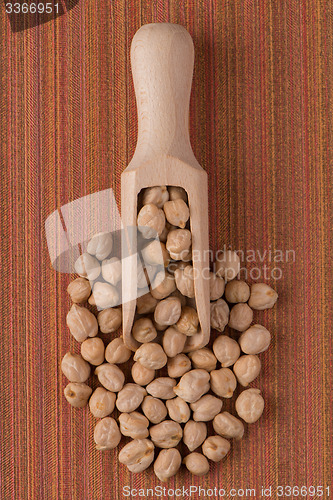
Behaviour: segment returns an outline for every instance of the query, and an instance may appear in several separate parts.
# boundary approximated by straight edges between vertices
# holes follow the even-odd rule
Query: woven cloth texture
[[[247,427],[243,440],[232,444],[231,452],[223,462],[211,465],[209,475],[198,479],[184,468],[166,484],[173,488],[194,485],[225,488],[255,488],[257,499],[262,486],[273,488],[272,498],[277,498],[277,485],[330,485],[332,464],[331,351],[332,320],[331,229],[332,145],[333,5],[330,0],[154,0],[149,2],[133,0],[81,0],[70,12],[44,25],[13,34],[2,3],[0,10],[1,94],[0,104],[1,218],[2,295],[1,300],[1,499],[6,500],[94,500],[123,498],[123,487],[146,488],[161,484],[150,469],[134,476],[118,463],[116,450],[101,453],[95,450],[93,435],[95,420],[87,409],[72,409],[62,395],[66,382],[59,369],[62,356],[69,350],[80,351],[65,324],[70,302],[66,289],[73,276],[56,272],[50,264],[44,230],[46,217],[66,203],[111,186],[120,202],[120,176],[133,155],[137,134],[136,106],[129,59],[130,43],[135,32],[145,22],[173,22],[185,26],[194,39],[195,63],[190,114],[190,131],[193,151],[209,176],[210,246],[214,252],[225,245],[244,252],[243,266],[250,274],[247,281],[253,282],[258,274],[279,292],[279,301],[273,310],[255,312],[254,320],[270,329],[273,339],[270,349],[261,355],[262,372],[253,385],[260,388],[267,404],[260,422]]]

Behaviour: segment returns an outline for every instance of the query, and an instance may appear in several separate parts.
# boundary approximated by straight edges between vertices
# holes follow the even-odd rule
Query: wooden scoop
[[[137,282],[136,237],[133,232],[133,228],[137,223],[137,202],[138,194],[143,188],[162,185],[182,187],[186,190],[189,202],[193,257],[195,298],[200,325],[200,330],[193,337],[188,337],[184,352],[199,349],[208,343],[210,334],[210,300],[209,279],[208,202],[207,175],[194,156],[190,142],[188,124],[190,95],[193,71],[194,53],[192,38],[184,27],[175,24],[159,23],[144,25],[138,30],[133,39],[131,47],[131,63],[137,103],[138,119],[138,140],[133,158],[121,177],[121,215],[124,228],[122,271],[123,319],[123,335],[125,344],[132,350],[136,350],[140,345],[133,337],[131,332],[135,314]],[[132,228],[130,237],[128,228]],[[130,255],[133,259],[123,257]]]

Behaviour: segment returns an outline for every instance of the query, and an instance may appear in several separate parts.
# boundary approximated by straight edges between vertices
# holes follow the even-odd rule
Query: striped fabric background
[[[209,175],[210,221],[210,245],[214,251],[226,245],[244,251],[244,268],[262,273],[266,265],[266,282],[276,288],[280,297],[274,310],[255,313],[255,321],[264,324],[274,334],[271,348],[261,356],[263,368],[256,385],[261,388],[267,404],[261,421],[247,428],[243,441],[234,444],[226,461],[212,465],[208,476],[196,479],[183,469],[167,486],[200,485],[204,487],[255,488],[259,496],[261,486],[273,486],[272,498],[277,498],[276,485],[330,485],[332,460],[331,353],[332,319],[332,263],[330,226],[332,173],[333,6],[331,0],[150,0],[81,0],[73,10],[53,22],[18,33],[12,33],[2,2],[0,9],[1,93],[0,105],[1,217],[2,300],[1,304],[1,500],[94,500],[123,498],[122,487],[153,487],[160,484],[151,471],[134,476],[117,463],[117,451],[101,453],[94,450],[93,435],[94,419],[87,410],[72,410],[63,397],[64,380],[59,367],[62,356],[70,349],[79,350],[66,328],[65,317],[70,305],[66,290],[71,277],[54,271],[50,265],[44,231],[46,217],[62,205],[87,194],[111,187],[120,199],[120,175],[133,154],[136,140],[136,109],[129,62],[129,46],[134,33],[143,23],[168,21],[185,25],[194,40],[196,55],[190,115],[191,140],[195,154]],[[272,257],[280,249],[283,262],[273,262]],[[251,250],[257,250],[255,263],[250,260]]]

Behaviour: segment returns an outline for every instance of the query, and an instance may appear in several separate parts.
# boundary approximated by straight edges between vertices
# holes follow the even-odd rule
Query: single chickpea
[[[103,260],[102,265],[102,273],[103,279],[112,285],[115,286],[120,282],[122,274],[122,265],[120,260],[116,257],[111,257],[113,258]]]
[[[171,420],[175,421],[179,423],[185,423],[189,420],[191,413],[190,409],[187,403],[180,397],[175,397],[177,398],[171,399],[166,401],[166,404]]]
[[[169,201],[169,194],[168,189],[164,186],[156,186],[154,187],[150,187],[145,189],[142,196],[142,203],[143,205],[152,204],[156,205],[158,208],[162,208],[165,202]]]
[[[186,203],[181,199],[176,200],[168,201],[164,204],[163,208],[165,215],[168,222],[173,225],[179,227],[183,229],[185,227],[190,215],[189,209]]]
[[[244,355],[239,358],[234,365],[233,370],[239,383],[244,387],[248,386],[248,384],[252,382],[259,374],[261,369],[261,363],[259,358],[255,355]]]
[[[226,302],[222,299],[218,299],[217,301],[210,304],[210,311],[211,327],[219,332],[223,332],[229,320],[229,308]]]
[[[244,432],[244,426],[242,422],[237,418],[227,412],[222,412],[215,416],[213,422],[213,427],[215,432],[223,437],[230,439],[234,439],[239,440],[243,438]]]
[[[188,199],[186,191],[182,187],[174,186],[170,186],[168,187],[169,195],[169,199],[172,201],[179,199],[182,199],[186,204],[188,200]]]
[[[119,415],[120,432],[125,436],[131,437],[133,439],[143,439],[148,437],[149,435],[148,427],[149,423],[148,419],[143,415],[136,411],[129,413],[123,413]]]
[[[146,265],[148,264],[152,266],[162,266],[167,267],[170,261],[170,256],[166,248],[165,244],[157,240],[153,240],[144,247],[141,252]]]
[[[271,287],[264,283],[256,283],[251,286],[251,293],[249,301],[249,306],[253,309],[258,310],[262,310],[272,308],[278,299],[278,295],[276,291],[271,288]]]
[[[108,363],[115,364],[119,364],[126,363],[130,358],[132,354],[131,350],[126,347],[122,337],[117,337],[110,342],[107,346],[105,352],[105,357]]]
[[[150,435],[153,442],[156,447],[161,448],[172,448],[176,446],[180,441],[183,435],[183,431],[179,423],[175,422],[171,420],[166,420],[158,424],[151,426],[150,431]]]
[[[207,394],[203,396],[195,403],[191,403],[190,406],[193,412],[193,421],[211,421],[221,411],[222,407],[222,403],[221,399],[217,398],[214,396]]]
[[[103,418],[109,415],[114,411],[116,398],[116,394],[107,390],[102,387],[97,387],[93,393],[89,401],[89,407],[92,414],[97,418]]]
[[[91,293],[91,286],[88,280],[82,277],[78,277],[69,284],[67,288],[67,291],[71,299],[74,303],[81,304],[87,301]]]
[[[168,400],[166,399],[171,399],[175,397],[175,394],[173,390],[176,384],[175,380],[169,377],[159,377],[154,380],[146,386],[147,393],[156,398],[163,399]]]
[[[93,236],[93,237],[89,242],[87,246],[87,252],[91,255],[96,257],[100,262],[107,258],[110,254],[112,250],[113,246],[113,238],[111,233],[106,232],[102,232]]]
[[[78,304],[73,304],[70,310],[67,315],[66,320],[67,326],[69,327],[70,331],[73,336],[78,342],[82,342],[89,337],[95,337],[98,332],[98,326],[96,317],[87,308],[76,305]]]
[[[215,462],[219,462],[226,456],[229,451],[231,446],[228,440],[220,436],[211,436],[206,439],[202,446],[202,450],[204,455],[209,459]]]
[[[210,382],[212,391],[217,395],[221,397],[228,398],[232,397],[237,385],[236,379],[232,371],[228,368],[222,368],[218,370],[213,370],[210,374]]]
[[[97,318],[100,329],[102,333],[112,333],[116,331],[120,328],[122,321],[122,313],[120,308],[109,308],[103,310],[98,313]]]
[[[180,300],[176,297],[169,297],[160,301],[157,305],[155,309],[154,316],[155,321],[159,324],[163,326],[164,325],[174,325],[179,319],[181,315],[181,304]]]
[[[125,445],[121,450],[118,457],[119,462],[127,466],[128,470],[134,473],[138,473],[144,471],[150,466],[154,459],[154,445],[150,440],[146,439],[134,439]]]
[[[215,265],[215,269],[216,275],[220,277],[225,279],[225,281],[230,281],[236,278],[240,270],[240,259],[236,252],[230,250],[226,250],[220,255]]]
[[[98,366],[95,370],[95,374],[98,378],[100,383],[108,390],[112,392],[117,392],[121,390],[124,384],[125,378],[124,374],[120,368],[113,364],[107,363]]]
[[[66,378],[71,382],[80,383],[84,383],[88,378],[90,374],[90,365],[83,359],[81,355],[77,354],[73,354],[68,351],[64,356],[61,363],[61,369]]]
[[[146,314],[153,313],[155,309],[157,304],[157,300],[152,296],[150,292],[147,293],[137,298],[137,303],[136,305],[138,314]]]
[[[223,295],[225,288],[225,282],[223,278],[218,277],[215,273],[211,272],[209,274],[210,294],[210,300],[213,301],[220,299]]]
[[[213,353],[209,348],[205,347],[187,354],[191,360],[193,368],[207,370],[205,371],[210,372],[216,368],[217,359]]]
[[[123,388],[119,391],[116,402],[116,406],[120,412],[127,413],[133,412],[135,410],[140,406],[143,400],[147,393],[144,387],[138,385],[134,383],[128,383],[123,386]]]
[[[133,380],[136,384],[144,386],[147,385],[154,379],[155,375],[155,370],[153,369],[149,369],[145,367],[138,362],[135,362],[132,367],[131,372],[131,373]]]
[[[181,256],[187,255],[189,250],[191,246],[191,232],[186,229],[177,229],[170,231],[167,237],[166,248],[169,253],[171,258],[175,260],[183,260]]]
[[[157,424],[161,422],[166,419],[167,413],[167,409],[165,405],[161,400],[149,395],[145,397],[141,406],[143,412],[150,422],[154,424]]]
[[[230,303],[244,303],[248,301],[250,294],[250,289],[248,285],[243,281],[235,279],[227,283],[225,290],[225,296],[226,300]]]
[[[190,420],[184,425],[183,438],[184,443],[190,451],[192,451],[199,447],[203,443],[207,436],[207,425],[203,422],[197,422]]]
[[[216,338],[213,344],[213,350],[216,357],[221,364],[223,368],[226,368],[233,365],[236,362],[240,355],[240,348],[237,342],[229,337],[225,335],[221,335]]]
[[[149,342],[156,338],[157,334],[156,330],[152,322],[149,318],[140,318],[134,322],[132,329],[132,334],[135,340],[142,343]]]
[[[238,414],[245,422],[249,423],[253,423],[257,421],[263,413],[264,407],[264,400],[260,393],[259,389],[252,388],[244,391],[240,394],[236,400],[235,405],[236,410]]]
[[[96,337],[94,338],[89,338],[82,342],[81,347],[81,354],[82,358],[94,366],[98,366],[104,362],[104,357],[105,349],[104,344],[101,338]]]
[[[183,351],[185,345],[186,339],[186,335],[180,333],[175,327],[170,327],[165,330],[163,337],[163,348],[165,352],[168,357],[172,358]]]
[[[269,331],[261,325],[257,324],[252,326],[244,332],[242,334],[239,339],[239,343],[241,348],[244,353],[249,354],[258,354],[267,350],[270,344],[271,340],[271,335]]]
[[[93,296],[97,307],[101,309],[105,309],[113,307],[119,304],[119,294],[116,288],[108,283],[96,282],[93,287]]]
[[[113,418],[109,417],[105,417],[99,421],[95,427],[94,434],[94,438],[96,445],[96,450],[107,450],[115,448],[119,443],[121,439],[121,434],[119,430],[118,426],[116,422]]]
[[[177,386],[174,387],[175,394],[183,399],[187,402],[192,403],[198,400],[204,394],[209,391],[210,387],[209,381],[210,377],[208,372],[206,370],[198,369],[194,369],[184,374],[181,378]]]
[[[88,280],[93,281],[97,279],[100,274],[101,269],[99,261],[94,257],[88,253],[82,253],[76,261],[74,265],[75,271],[79,276],[83,278],[87,278]]]
[[[145,204],[139,212],[137,219],[138,230],[141,232],[142,236],[146,239],[154,238],[162,233],[164,229],[165,225],[165,216],[163,210],[159,208],[153,204]]]
[[[186,306],[181,309],[181,314],[179,319],[176,324],[177,330],[187,336],[191,336],[197,333],[199,322],[197,311],[193,307]]]
[[[159,344],[153,343],[144,343],[137,349],[133,357],[134,361],[138,361],[145,367],[151,369],[159,369],[166,365],[167,361],[167,357],[163,349]]]
[[[176,290],[175,280],[173,276],[169,273],[165,271],[161,271],[157,273],[153,282],[151,285],[151,294],[155,299],[160,300],[164,299],[170,295],[170,294]]]
[[[231,309],[229,319],[229,326],[234,329],[238,331],[242,332],[248,329],[253,319],[253,312],[251,308],[247,304],[243,303],[238,303]]]
[[[186,373],[191,370],[191,362],[189,358],[184,354],[179,354],[172,358],[169,358],[167,364],[167,368],[169,377],[173,378],[177,378],[181,377]]]
[[[209,464],[207,458],[203,455],[199,453],[193,452],[185,457],[183,461],[187,468],[192,474],[200,477],[206,475],[209,471]]]
[[[192,299],[195,295],[194,284],[194,270],[193,266],[189,265],[182,269],[177,269],[174,273],[176,285],[177,289],[185,296]]]
[[[159,480],[165,482],[176,474],[179,469],[181,465],[182,460],[180,452],[175,448],[170,448],[168,449],[162,449],[159,454],[154,464],[154,471]]]
[[[87,384],[83,383],[75,383],[71,382],[64,388],[64,394],[66,399],[73,407],[80,408],[84,407],[87,403],[90,396],[92,392],[92,390]]]

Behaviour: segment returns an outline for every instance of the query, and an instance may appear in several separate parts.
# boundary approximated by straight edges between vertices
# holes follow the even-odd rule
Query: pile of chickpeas
[[[61,364],[62,372],[69,381],[64,390],[65,397],[72,406],[81,408],[89,404],[90,411],[97,420],[93,436],[98,451],[116,448],[124,435],[131,440],[119,451],[119,461],[135,473],[142,472],[154,462],[154,473],[163,482],[176,474],[183,462],[192,474],[201,476],[209,472],[209,461],[220,462],[230,450],[232,440],[240,440],[244,433],[244,423],[255,423],[264,411],[264,400],[258,388],[247,388],[257,377],[261,369],[259,354],[267,350],[271,341],[271,334],[263,325],[253,324],[253,310],[261,310],[273,307],[279,295],[267,284],[257,282],[251,286],[239,279],[240,261],[236,252],[224,251],[209,274],[211,327],[219,333],[210,347],[189,351],[186,340],[201,331],[194,296],[194,270],[192,264],[190,216],[186,192],[178,187],[157,186],[145,189],[139,196],[137,224],[139,233],[147,242],[143,250],[144,266],[138,273],[138,297],[132,334],[139,346],[134,353],[124,344],[122,336],[117,336],[106,345],[99,334],[116,334],[121,327],[122,319],[121,308],[117,307],[121,291],[121,261],[112,255],[113,241],[111,233],[100,233],[94,236],[75,264],[75,269],[79,276],[68,285],[68,292],[73,304],[67,315],[67,324],[72,335],[81,345],[81,354],[66,353]],[[237,397],[234,405],[236,416],[223,410],[224,400],[233,397],[237,384],[245,388]],[[91,374],[92,367],[100,385],[94,390],[86,383]],[[131,378],[127,380],[121,366],[131,364]],[[227,326],[234,331],[236,339],[223,333]],[[212,422],[213,435],[208,436],[208,422]],[[94,307],[83,307],[86,302]],[[118,417],[111,417],[115,410]]]

